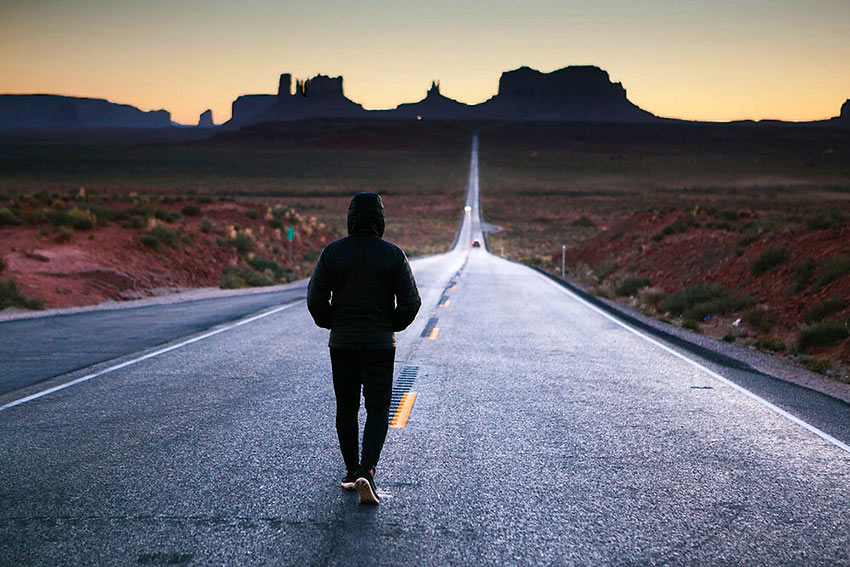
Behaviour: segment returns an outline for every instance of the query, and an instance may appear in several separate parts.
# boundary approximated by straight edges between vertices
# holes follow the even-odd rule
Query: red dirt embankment
[[[572,268],[571,276],[600,293],[612,296],[617,295],[617,285],[627,277],[643,278],[648,286],[621,299],[649,314],[684,323],[688,316],[671,311],[664,299],[674,293],[705,284],[721,284],[727,297],[744,299],[743,305],[734,307],[735,301],[717,302],[718,310],[685,325],[718,338],[742,342],[764,350],[781,351],[798,356],[803,363],[822,372],[844,375],[850,360],[850,339],[839,329],[850,324],[850,224],[839,217],[819,219],[823,226],[811,227],[802,222],[764,229],[771,220],[768,216],[751,210],[741,211],[738,219],[728,222],[704,211],[641,211],[618,219],[594,219],[604,229],[582,243],[567,250],[565,263]],[[552,256],[553,264],[560,265],[560,252]],[[817,334],[826,327],[830,327],[833,333]],[[743,224],[747,225],[748,231],[740,231]],[[725,304],[734,306],[724,311]]]
[[[142,198],[132,202],[125,200],[97,200],[96,206],[86,201],[48,205],[24,199],[4,207],[8,226],[0,227],[0,280],[13,280],[26,298],[43,300],[45,307],[57,308],[89,305],[108,300],[134,299],[180,289],[213,286],[238,287],[245,285],[268,285],[307,276],[320,249],[335,236],[314,218],[306,219],[291,209],[250,203],[218,201],[198,204],[187,201]],[[94,222],[72,226],[79,218],[69,220],[67,213],[75,210],[92,212]],[[290,261],[287,226],[293,226],[292,257]]]

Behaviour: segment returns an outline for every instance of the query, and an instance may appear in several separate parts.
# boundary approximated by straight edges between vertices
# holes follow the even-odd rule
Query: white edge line
[[[640,337],[684,361],[707,374],[716,380],[736,390],[781,416],[786,418],[846,452],[850,453],[850,446],[816,427],[802,420],[758,395],[726,378],[696,361],[686,356],[622,321],[582,298],[570,290],[538,272],[533,272],[546,281],[579,302],[632,333]]]
[[[140,362],[183,347],[232,329],[266,317],[298,304],[299,300],[268,311],[192,338],[147,354],[81,377],[8,403],[0,407],[0,412],[72,386],[135,364]]]

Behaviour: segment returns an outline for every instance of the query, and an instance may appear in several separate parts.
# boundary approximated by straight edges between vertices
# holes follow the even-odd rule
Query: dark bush
[[[232,238],[228,239],[228,243],[235,247],[237,251],[241,256],[249,253],[254,250],[254,239],[250,236],[244,233],[238,233]]]
[[[759,349],[775,352],[781,352],[785,350],[786,346],[780,339],[771,335],[763,335],[765,336],[758,337],[754,343],[754,346]]]
[[[574,220],[571,224],[571,226],[578,227],[587,228],[591,228],[595,229],[597,226],[594,221],[585,215],[583,215],[578,219]]]
[[[245,211],[245,216],[249,218],[250,219],[255,220],[259,218],[259,214],[256,210],[250,209],[249,209]]]
[[[192,204],[188,204],[181,209],[181,213],[185,216],[199,216],[201,213],[201,209],[198,205]]]
[[[832,366],[832,361],[826,358],[804,356],[800,358],[800,363],[809,370],[819,374],[826,374]]]
[[[161,220],[168,223],[173,223],[179,221],[182,217],[178,212],[161,209],[157,209],[153,211],[153,215],[156,219]]]
[[[808,257],[802,262],[794,265],[792,269],[792,280],[791,293],[798,293],[804,290],[808,285],[817,267],[817,262],[810,257]]]
[[[698,333],[702,333],[702,330],[698,322],[691,319],[685,319],[682,323],[682,328],[684,328]]]
[[[161,225],[158,225],[153,228],[145,232],[140,238],[141,242],[157,250],[161,250],[161,245],[164,244],[175,249],[181,241],[180,236],[178,232]]]
[[[18,216],[17,214],[8,208],[4,207],[0,209],[0,227],[11,226],[17,226],[22,224],[22,220]]]
[[[756,308],[748,311],[742,317],[743,321],[752,328],[765,333],[769,332],[777,322],[777,316],[762,308]]]
[[[752,299],[745,296],[730,295],[721,284],[698,284],[668,295],[663,304],[664,310],[677,315],[682,315],[687,319],[702,320],[709,315],[716,315],[740,310],[752,305]]]
[[[758,276],[779,265],[786,261],[788,258],[788,253],[787,249],[779,247],[774,247],[768,249],[759,256],[755,260],[751,266],[751,273],[756,276]]]
[[[819,214],[811,218],[807,219],[806,223],[809,229],[814,230],[823,230],[838,227],[844,222],[844,218],[840,213],[833,211]]]
[[[98,220],[117,222],[126,220],[130,217],[127,212],[109,207],[103,206],[92,206],[88,207]]]
[[[850,257],[844,256],[835,256],[824,260],[817,272],[817,280],[814,286],[818,289],[833,281],[838,279],[850,273]]]
[[[44,308],[44,302],[40,299],[29,299],[25,297],[18,287],[15,281],[11,280],[0,280],[0,310],[12,307],[17,307],[34,310],[40,310]]]
[[[821,347],[833,345],[847,338],[850,334],[845,323],[841,322],[828,322],[815,325],[804,329],[800,331],[798,341],[800,350],[805,351],[814,347]]]
[[[279,219],[277,218],[273,218],[268,221],[268,222],[271,227],[277,229],[283,230],[285,226],[283,222]]]
[[[741,247],[745,247],[761,239],[761,235],[752,235],[744,237],[737,242],[737,246]]]
[[[632,296],[641,289],[649,285],[650,281],[649,278],[636,276],[628,276],[615,282],[613,287],[614,291],[617,296]]]
[[[820,322],[827,317],[844,309],[846,305],[844,301],[838,298],[832,298],[827,300],[814,304],[803,317],[803,321],[808,324]]]
[[[221,289],[235,289],[245,287],[257,287],[274,285],[275,282],[264,276],[250,269],[236,266],[228,266],[221,275],[220,282]]]
[[[281,266],[274,260],[256,256],[247,261],[252,267],[261,272],[279,279],[288,278],[292,275],[292,270]]]

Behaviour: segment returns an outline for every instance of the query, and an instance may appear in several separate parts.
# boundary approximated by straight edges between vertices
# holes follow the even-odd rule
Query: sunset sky
[[[280,72],[306,79],[317,74],[343,75],[346,96],[372,110],[422,99],[433,78],[440,81],[443,94],[466,103],[480,103],[495,94],[501,72],[525,65],[547,72],[570,65],[594,64],[608,71],[614,82],[622,82],[632,102],[660,116],[703,120],[762,119],[810,120],[834,117],[850,94],[850,0],[551,0],[467,2],[382,0],[285,2],[261,0],[180,0],[0,0],[0,93],[47,93],[104,98],[149,110],[165,108],[178,123],[195,124],[201,111],[212,107],[217,124],[230,118],[230,103],[241,94],[275,93]]]

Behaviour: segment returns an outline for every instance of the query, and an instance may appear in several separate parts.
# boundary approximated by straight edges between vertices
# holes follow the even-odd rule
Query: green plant
[[[650,281],[648,277],[632,276],[628,276],[614,282],[613,289],[617,296],[630,296],[649,285]]]
[[[618,268],[614,265],[610,265],[604,264],[594,268],[593,273],[599,283],[606,279],[613,272]]]
[[[168,223],[173,223],[180,220],[182,217],[178,212],[161,209],[157,209],[153,211],[153,215],[156,219],[161,220]]]
[[[56,230],[55,240],[58,242],[68,242],[73,239],[74,233],[74,229],[68,226],[59,226]]]
[[[723,337],[722,340],[725,342],[730,343],[734,343],[737,339],[737,335],[732,331],[728,331]]]
[[[757,338],[754,343],[757,349],[775,352],[780,352],[784,351],[786,347],[785,343],[776,337],[771,335],[764,335]]]
[[[23,222],[18,216],[15,212],[6,207],[2,207],[0,210],[0,227],[9,226],[18,226]]]
[[[201,209],[198,205],[192,204],[188,204],[181,209],[181,213],[185,216],[199,216],[201,213]]]
[[[811,218],[807,219],[806,223],[809,229],[814,230],[823,230],[840,226],[844,221],[844,216],[834,210],[828,213],[821,213]]]
[[[249,218],[250,219],[255,220],[259,218],[259,214],[256,210],[250,209],[249,209],[245,211],[245,216]]]
[[[161,245],[164,244],[172,248],[176,248],[181,241],[179,233],[162,225],[158,224],[140,236],[140,241],[144,244],[158,251],[161,250]]]
[[[254,240],[252,236],[243,232],[238,233],[227,241],[230,244],[235,248],[240,255],[245,255],[254,250]]]
[[[702,333],[702,330],[698,322],[691,319],[685,319],[682,323],[682,328],[684,328],[698,333]]]
[[[287,279],[287,281],[292,274],[292,269],[280,266],[276,261],[258,256],[253,256],[248,262],[252,267],[261,272],[279,279]]]
[[[697,284],[668,295],[662,305],[664,310],[677,315],[683,315],[686,319],[703,320],[706,316],[727,313],[745,308],[752,304],[752,299],[746,296],[738,296],[730,294],[721,284]]]
[[[68,215],[70,220],[70,226],[75,229],[82,230],[88,230],[93,228],[96,224],[96,216],[91,210],[85,209],[80,209],[75,207],[69,211]]]
[[[276,229],[283,230],[285,227],[284,222],[277,218],[273,218],[268,221],[268,222],[271,227]]]
[[[213,223],[208,218],[204,218],[202,221],[200,228],[201,232],[205,234],[210,234],[213,230]]]
[[[809,370],[819,374],[825,374],[829,371],[833,364],[829,358],[817,357],[801,356],[800,359],[800,363]]]
[[[834,256],[824,260],[817,272],[817,280],[815,284],[815,288],[821,288],[829,283],[842,277],[850,272],[850,257],[846,256]]]
[[[777,322],[777,316],[762,308],[754,308],[744,313],[742,317],[743,321],[752,328],[765,333],[769,332]]]
[[[804,290],[808,285],[817,267],[817,262],[809,256],[803,261],[794,265],[792,269],[792,280],[791,293],[798,293]]]
[[[832,298],[827,300],[814,304],[803,317],[803,321],[810,324],[820,322],[827,317],[844,309],[846,304],[842,299],[836,298]]]
[[[805,351],[811,348],[829,346],[833,345],[847,338],[850,334],[846,324],[842,322],[827,322],[805,328],[800,331],[798,338],[799,347],[801,351]]]
[[[235,266],[228,266],[223,272],[220,278],[220,286],[224,289],[235,289],[245,287],[254,287],[274,285],[274,282],[265,276],[247,268]]]
[[[19,307],[32,310],[40,310],[44,308],[44,302],[40,299],[30,299],[25,297],[18,287],[14,280],[0,280],[0,310],[12,307]]]
[[[783,263],[788,259],[788,253],[787,249],[779,247],[774,247],[768,249],[756,258],[751,267],[751,273],[756,276],[758,276]]]
[[[598,227],[595,222],[584,214],[580,218],[575,220],[570,223],[573,227],[591,228],[594,229]]]

